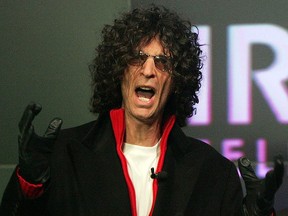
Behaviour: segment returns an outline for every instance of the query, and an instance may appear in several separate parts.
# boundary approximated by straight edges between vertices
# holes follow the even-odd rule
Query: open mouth
[[[155,90],[153,88],[145,87],[137,87],[135,91],[137,96],[139,99],[140,100],[144,102],[149,102],[151,98],[155,95]]]

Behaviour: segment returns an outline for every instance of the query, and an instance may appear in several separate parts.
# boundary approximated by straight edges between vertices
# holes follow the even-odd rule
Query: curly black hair
[[[195,109],[194,105],[199,102],[197,94],[201,86],[202,72],[201,73],[202,64],[201,51],[197,32],[193,32],[191,23],[182,19],[175,13],[163,7],[153,5],[147,9],[135,9],[131,12],[122,14],[121,18],[114,20],[114,25],[106,25],[102,32],[103,41],[96,49],[96,56],[89,68],[91,73],[93,94],[91,98],[91,112],[96,113],[106,112],[115,108],[120,108],[122,103],[121,82],[125,68],[127,67],[127,63],[133,56],[138,46],[149,43],[155,36],[159,37],[161,44],[165,50],[169,50],[169,54],[173,57],[173,69],[172,76],[174,87],[174,91],[168,101],[165,112],[175,114],[178,124],[183,127],[186,123],[186,118],[192,116]]]

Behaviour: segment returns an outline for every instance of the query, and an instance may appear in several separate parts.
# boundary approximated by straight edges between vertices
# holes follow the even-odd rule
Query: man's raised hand
[[[243,215],[248,216],[270,216],[274,211],[274,198],[275,194],[281,185],[283,180],[284,172],[284,165],[282,156],[279,155],[274,158],[274,169],[269,171],[264,179],[260,180],[256,175],[251,165],[251,162],[245,157],[243,157],[238,160],[238,164],[241,175],[245,183],[246,191],[246,195],[243,201]]]
[[[61,118],[55,118],[50,122],[46,131],[43,136],[38,136],[35,132],[33,127],[32,122],[36,115],[38,115],[42,108],[40,104],[32,102],[26,108],[19,123],[19,133],[18,137],[19,155],[19,174],[27,181],[35,184],[40,183],[44,183],[48,181],[50,177],[50,156],[54,147],[54,143],[58,135],[61,128],[62,122]]]

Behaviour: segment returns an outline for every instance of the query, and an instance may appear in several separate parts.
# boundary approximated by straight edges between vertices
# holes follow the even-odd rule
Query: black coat
[[[18,200],[17,180],[14,173],[3,196],[2,205],[3,216],[5,210],[10,212],[14,210],[23,213],[19,215],[60,215],[95,216],[107,215],[127,216],[131,215],[131,211],[128,190],[115,146],[115,140],[110,120],[107,116],[100,118],[96,121],[74,128],[61,131],[54,150],[51,166],[51,181],[47,193],[42,197],[35,200]],[[239,215],[242,201],[242,191],[240,181],[234,164],[225,158],[210,146],[196,139],[187,137],[175,123],[169,136],[163,169],[168,173],[168,177],[158,182],[158,192],[153,215],[174,216],[186,215],[209,216],[230,216]]]

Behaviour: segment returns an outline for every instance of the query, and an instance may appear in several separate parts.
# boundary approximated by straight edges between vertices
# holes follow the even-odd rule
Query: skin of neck
[[[154,146],[157,143],[161,137],[161,126],[162,118],[158,118],[156,121],[150,122],[144,122],[140,120],[134,118],[132,119],[125,115],[125,125],[126,123],[125,140],[123,140],[127,143],[141,146],[150,147]]]

